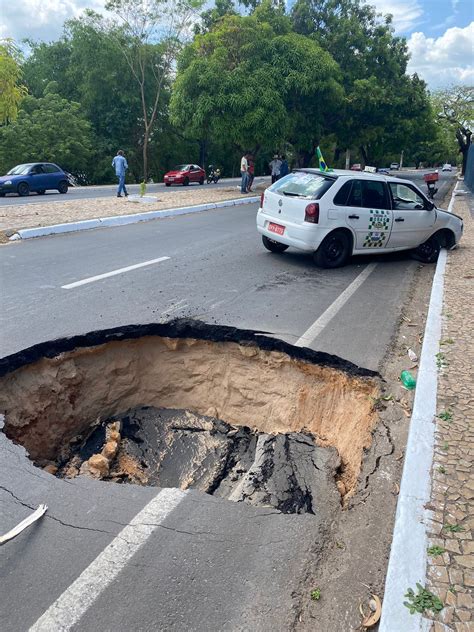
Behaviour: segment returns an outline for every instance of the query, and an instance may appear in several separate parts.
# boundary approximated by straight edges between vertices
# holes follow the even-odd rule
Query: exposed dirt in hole
[[[293,347],[283,342],[251,332],[187,321],[174,323],[120,328],[42,344],[0,361],[0,409],[6,416],[5,433],[13,440],[25,446],[34,461],[64,460],[79,437],[83,436],[95,421],[102,422],[142,406],[187,410],[267,435],[305,432],[313,434],[318,446],[335,448],[341,460],[337,483],[339,493],[347,498],[354,492],[360,470],[363,453],[371,444],[371,434],[378,418],[372,406],[378,391],[377,375],[330,355]],[[273,439],[273,449],[281,450],[280,439]]]
[[[51,464],[47,466],[63,477],[73,477],[83,474],[106,480],[186,489],[191,488],[233,501],[274,508],[284,513],[311,513],[323,518],[329,517],[339,506],[340,498],[335,485],[336,473],[340,463],[336,449],[318,447],[313,436],[306,433],[287,433],[275,435],[259,433],[247,427],[232,426],[220,420],[187,411],[142,407],[130,411],[117,420],[100,424],[84,440],[71,447],[71,457],[59,466]]]

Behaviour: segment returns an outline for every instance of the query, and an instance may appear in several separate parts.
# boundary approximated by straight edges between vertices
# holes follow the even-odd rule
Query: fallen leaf
[[[373,594],[372,599],[369,603],[369,605],[372,611],[368,616],[363,619],[362,624],[366,628],[374,626],[380,619],[382,607],[380,599],[377,595]]]

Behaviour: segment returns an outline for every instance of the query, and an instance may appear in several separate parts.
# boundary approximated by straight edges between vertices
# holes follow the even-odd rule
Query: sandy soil
[[[156,203],[134,203],[125,198],[114,197],[83,200],[66,200],[62,202],[51,202],[5,206],[0,207],[0,231],[11,234],[19,229],[37,227],[103,217],[125,215],[195,205],[203,203],[223,201],[242,197],[239,187],[235,186],[227,188],[212,189],[206,188],[180,190],[175,193],[163,195],[161,199],[156,194]]]

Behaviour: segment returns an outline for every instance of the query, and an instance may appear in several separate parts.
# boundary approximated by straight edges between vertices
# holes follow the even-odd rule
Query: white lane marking
[[[338,297],[308,329],[296,342],[294,346],[309,346],[350,298],[356,292],[377,266],[377,263],[370,263],[356,278]]]
[[[177,489],[168,488],[159,492],[131,521],[112,541],[30,628],[28,632],[67,632],[75,625],[112,581],[116,578],[130,560],[146,542],[153,532],[178,505],[183,499],[187,492]]]
[[[85,279],[61,286],[63,290],[64,289],[70,289],[100,280],[106,278],[140,268],[164,261],[171,258],[167,256],[158,258],[111,271],[106,273],[90,277]]]

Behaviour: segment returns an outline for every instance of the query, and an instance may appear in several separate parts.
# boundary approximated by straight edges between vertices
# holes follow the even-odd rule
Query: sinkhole
[[[378,375],[332,355],[294,346],[258,332],[182,319],[166,323],[125,326],[42,343],[0,360],[0,411],[5,415],[4,431],[8,438],[24,447],[35,464],[62,478],[89,476],[115,482],[168,487],[193,488],[223,498],[277,509],[285,513],[315,513],[323,504],[333,504],[355,492],[364,452],[371,445],[371,435],[377,421],[372,403],[378,394]]]

